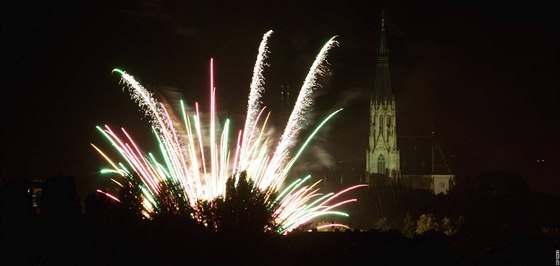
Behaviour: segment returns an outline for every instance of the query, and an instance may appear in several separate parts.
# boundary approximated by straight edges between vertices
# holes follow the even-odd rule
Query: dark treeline
[[[559,231],[560,227],[560,199],[551,195],[532,191],[521,176],[503,171],[495,171],[472,176],[456,176],[456,186],[447,194],[433,195],[429,190],[415,190],[398,185],[377,187],[371,187],[360,195],[357,203],[347,210],[353,215],[351,222],[355,227],[385,231],[394,228],[410,239],[422,235],[423,230],[432,231],[444,235],[457,256],[470,259],[478,263],[487,262],[492,266],[499,261],[515,265],[535,265],[533,259],[542,258],[543,262],[552,263],[549,257],[560,245]]]
[[[556,251],[559,247],[560,199],[531,191],[521,177],[509,173],[495,172],[471,177],[457,177],[457,187],[447,195],[432,195],[429,191],[413,190],[398,186],[372,187],[361,191],[357,202],[346,210],[353,216],[349,224],[356,229],[336,232],[307,232],[303,230],[283,236],[272,234],[244,234],[209,230],[183,215],[172,214],[162,215],[152,220],[143,219],[130,207],[135,202],[120,196],[126,203],[119,203],[99,193],[92,193],[82,202],[77,198],[75,178],[67,176],[57,176],[45,179],[40,204],[42,209],[38,213],[33,206],[35,200],[30,193],[31,181],[22,178],[3,184],[1,198],[1,225],[2,265],[250,265],[408,265],[412,264],[461,265],[553,265]]]

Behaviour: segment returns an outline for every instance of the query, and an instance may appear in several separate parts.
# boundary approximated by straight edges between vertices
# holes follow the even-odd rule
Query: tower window
[[[387,173],[386,172],[385,163],[385,159],[383,155],[379,155],[377,162],[378,173],[383,174]]]

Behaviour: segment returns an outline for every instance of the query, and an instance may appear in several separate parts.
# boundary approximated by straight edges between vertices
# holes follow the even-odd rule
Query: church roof
[[[430,136],[399,136],[400,163],[401,173],[403,175],[418,175],[441,174],[449,174],[450,170],[443,153],[435,140]]]

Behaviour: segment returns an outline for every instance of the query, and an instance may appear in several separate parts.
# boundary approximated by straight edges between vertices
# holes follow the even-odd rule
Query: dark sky
[[[323,79],[309,120],[311,124],[338,107],[346,108],[318,138],[312,150],[317,154],[325,152],[327,160],[309,156],[319,162],[340,161],[365,164],[369,97],[373,86],[381,4],[362,1],[111,1],[102,4],[98,1],[16,1],[2,4],[2,178],[31,177],[46,177],[58,174],[74,175],[79,179],[82,192],[92,190],[104,181],[96,172],[106,165],[89,143],[111,150],[108,144],[95,129],[96,125],[109,124],[115,128],[125,126],[142,143],[146,150],[155,151],[149,125],[111,70],[118,67],[137,77],[142,83],[163,93],[176,92],[188,103],[207,101],[209,59],[214,58],[220,113],[234,119],[235,128],[240,128],[241,121],[235,118],[245,110],[250,81],[259,43],[264,33],[271,29],[269,66],[265,71],[267,93],[264,100],[273,112],[278,108],[280,85],[288,85],[298,91],[318,51],[329,38],[336,35],[339,44],[329,55],[331,75]],[[560,191],[558,151],[560,147],[560,92],[560,9],[558,1],[393,1],[385,6],[392,83],[398,106],[398,135],[429,135],[433,125],[438,140],[456,173],[470,175],[494,169],[506,170],[523,175],[533,188],[550,192]]]

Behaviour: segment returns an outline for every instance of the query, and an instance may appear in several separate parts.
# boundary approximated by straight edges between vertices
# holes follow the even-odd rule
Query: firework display
[[[291,169],[314,137],[341,109],[334,111],[320,122],[302,144],[297,143],[305,119],[304,115],[312,104],[311,94],[320,86],[316,79],[326,71],[326,57],[330,49],[337,44],[334,37],[323,46],[312,65],[305,79],[285,128],[279,140],[275,141],[265,134],[269,117],[261,103],[261,97],[265,90],[263,72],[268,53],[267,43],[273,31],[265,33],[259,48],[250,88],[245,123],[235,139],[230,138],[232,126],[229,119],[219,121],[216,114],[216,89],[214,85],[213,60],[210,60],[210,99],[208,115],[202,115],[199,104],[195,102],[193,111],[188,111],[182,100],[179,114],[158,100],[131,75],[122,70],[114,68],[113,72],[120,74],[121,80],[134,100],[148,117],[158,144],[160,155],[144,152],[124,128],[117,132],[107,125],[97,128],[112,145],[124,161],[118,163],[96,146],[92,145],[111,167],[101,172],[120,175],[124,181],[113,180],[119,187],[124,182],[135,187],[142,201],[142,214],[148,218],[161,211],[170,208],[180,210],[186,206],[192,212],[191,216],[200,221],[197,212],[200,201],[209,201],[225,195],[227,179],[235,178],[236,182],[242,171],[252,180],[254,188],[264,193],[266,201],[272,210],[274,222],[278,225],[274,230],[281,234],[285,234],[320,216],[329,215],[349,216],[336,209],[340,206],[357,200],[355,199],[340,199],[342,195],[363,185],[352,186],[335,193],[321,193],[319,186],[320,181],[311,182],[311,175],[286,184]],[[119,198],[105,192],[97,191],[115,200]]]

